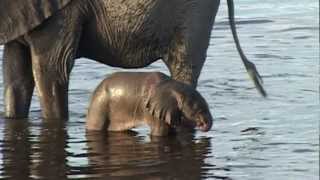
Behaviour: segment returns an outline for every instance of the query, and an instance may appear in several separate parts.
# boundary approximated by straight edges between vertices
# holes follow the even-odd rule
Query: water
[[[14,179],[39,178],[57,179],[72,178],[85,178],[89,179],[101,177],[108,179],[250,179],[263,179],[274,180],[281,179],[314,180],[319,179],[319,27],[319,10],[317,1],[309,0],[302,1],[298,0],[286,1],[267,0],[263,1],[242,0],[235,2],[239,36],[243,47],[248,57],[255,62],[264,79],[264,84],[270,96],[266,99],[260,97],[249,80],[235,48],[227,22],[226,5],[222,2],[208,51],[208,57],[200,78],[198,89],[208,101],[215,120],[213,129],[209,133],[182,134],[176,137],[164,138],[150,138],[147,127],[136,128],[136,133],[117,133],[101,134],[85,133],[84,124],[86,110],[91,93],[105,75],[118,70],[84,59],[78,60],[72,73],[70,92],[70,120],[66,123],[45,123],[41,121],[38,99],[34,97],[29,120],[10,120],[0,119],[0,178],[10,177]],[[162,63],[158,62],[143,70],[168,72]],[[0,97],[0,108],[3,109],[3,97]],[[0,90],[2,95],[3,88],[1,83]]]

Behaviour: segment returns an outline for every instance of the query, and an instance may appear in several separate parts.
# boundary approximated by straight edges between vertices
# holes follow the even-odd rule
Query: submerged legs
[[[3,68],[4,94],[5,116],[8,118],[27,118],[29,110],[32,96],[34,87],[34,82],[32,73],[32,69],[30,53],[30,49],[17,41],[13,41],[5,44],[4,51]]]

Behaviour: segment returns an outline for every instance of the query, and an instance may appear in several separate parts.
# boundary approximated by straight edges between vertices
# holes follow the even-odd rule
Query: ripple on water
[[[319,27],[310,27],[306,26],[304,27],[294,27],[286,28],[278,30],[274,30],[273,32],[284,32],[299,31],[307,31],[305,30],[310,31],[318,31],[319,29]]]
[[[292,38],[297,39],[302,39],[300,40],[304,39],[302,40],[306,39],[314,38],[311,36],[296,36]]]
[[[240,25],[255,24],[263,24],[270,23],[274,22],[274,21],[267,19],[251,19],[245,20],[241,19],[237,19],[235,20],[236,24],[236,25]],[[229,20],[223,20],[225,21],[220,21],[215,23],[215,26],[224,26],[228,25],[229,27]]]
[[[314,152],[318,152],[316,150],[312,149],[296,149],[291,152],[298,153],[303,153]]]
[[[285,60],[293,60],[294,58],[290,56],[284,56],[269,54],[257,54],[253,55],[257,58],[262,59],[276,59],[280,60],[278,59]]]

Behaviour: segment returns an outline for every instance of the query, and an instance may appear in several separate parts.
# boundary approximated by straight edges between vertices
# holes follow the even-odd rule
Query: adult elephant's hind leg
[[[6,44],[4,48],[3,70],[4,92],[5,117],[10,118],[27,118],[29,110],[32,96],[34,87],[34,82],[32,72],[32,68],[30,56],[30,49],[17,41],[13,41]]]
[[[219,5],[219,0],[203,0],[195,2],[197,8],[194,13],[190,13],[193,14],[187,18],[188,20],[184,28],[177,32],[170,46],[167,58],[164,59],[165,62],[169,69],[173,79],[180,81],[184,83],[189,84],[195,88],[197,85],[199,76],[205,61],[207,49],[209,44],[209,40],[211,31]]]

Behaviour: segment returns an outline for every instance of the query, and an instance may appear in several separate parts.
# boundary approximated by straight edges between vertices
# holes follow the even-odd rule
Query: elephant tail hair
[[[264,89],[263,85],[263,81],[259,73],[256,68],[255,64],[249,61],[243,52],[242,48],[241,48],[239,40],[237,34],[234,17],[234,5],[233,0],[227,0],[228,7],[228,11],[229,21],[232,33],[236,46],[236,47],[241,58],[248,73],[250,77],[253,81],[257,89],[263,97],[266,97],[267,95],[266,91]]]

